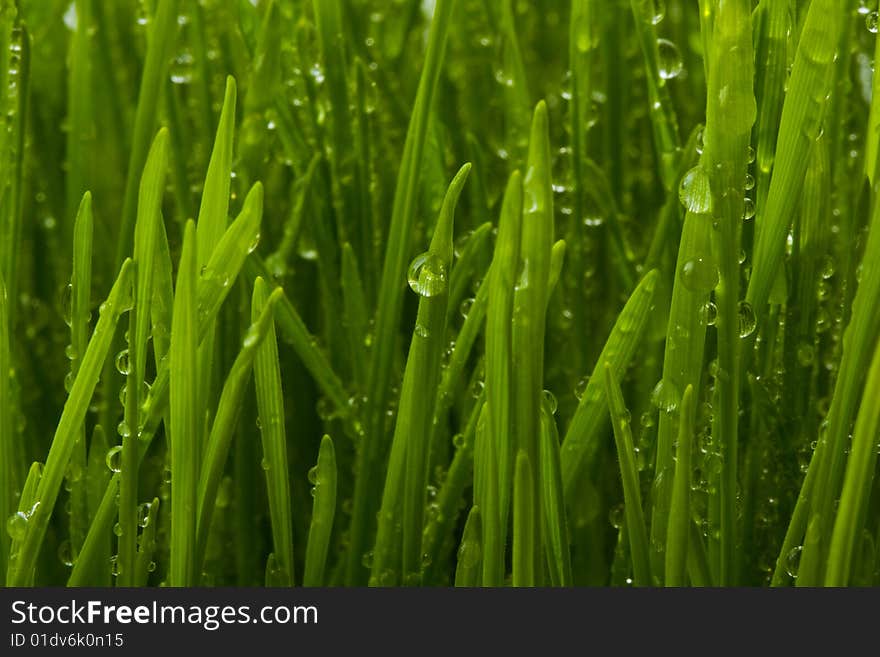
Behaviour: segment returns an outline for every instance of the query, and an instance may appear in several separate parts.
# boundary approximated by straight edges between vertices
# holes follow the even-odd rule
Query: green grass
[[[500,0],[119,0],[8,0],[0,11],[0,288],[0,579],[9,585],[224,586],[802,586],[880,585],[880,491],[876,484],[880,406],[880,205],[876,188],[880,115],[875,2],[850,0]]]

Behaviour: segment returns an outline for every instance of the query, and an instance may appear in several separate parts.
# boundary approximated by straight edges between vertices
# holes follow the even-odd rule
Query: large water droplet
[[[423,297],[433,297],[444,293],[447,288],[447,275],[446,266],[442,259],[430,253],[423,253],[415,258],[409,266],[408,275],[408,283],[411,289]]]
[[[752,305],[745,301],[740,301],[738,305],[739,334],[741,338],[745,338],[751,335],[754,331],[756,327],[756,318]]]
[[[672,42],[666,39],[658,39],[657,43],[658,53],[658,64],[660,77],[667,80],[678,77],[683,72],[683,64],[682,57],[677,46]]]
[[[7,521],[7,534],[14,540],[19,541],[24,538],[27,530],[28,522],[28,516],[24,512],[18,511],[10,516]]]
[[[116,356],[115,363],[117,371],[121,374],[128,375],[130,371],[130,366],[129,349],[122,349]]]
[[[710,256],[700,257],[689,260],[683,264],[680,273],[682,284],[688,289],[696,293],[706,294],[710,292],[718,285],[719,279],[719,273],[717,265],[714,259]]]
[[[877,11],[872,11],[866,15],[866,26],[869,32],[876,34],[880,28],[880,16]]]
[[[107,466],[112,472],[117,473],[121,472],[122,446],[114,446],[108,450],[105,458],[105,462]]]
[[[671,380],[661,379],[652,390],[650,399],[653,405],[662,411],[669,413],[673,413],[676,409],[680,400],[680,393],[676,385]]]
[[[679,189],[679,199],[687,211],[698,214],[708,214],[712,208],[711,188],[708,174],[702,167],[698,166],[688,171],[682,179]]]

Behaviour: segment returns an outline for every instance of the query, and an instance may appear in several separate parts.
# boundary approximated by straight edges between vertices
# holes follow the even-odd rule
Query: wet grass
[[[20,0],[0,6],[0,321],[0,577],[9,585],[754,586],[874,585],[880,582],[880,495],[876,486],[880,373],[880,224],[876,188],[880,100],[873,68],[878,20],[874,0],[540,0],[265,0],[233,2],[214,0]]]

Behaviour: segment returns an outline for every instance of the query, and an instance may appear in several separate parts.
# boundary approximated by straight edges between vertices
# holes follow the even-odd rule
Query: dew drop
[[[874,34],[878,33],[878,28],[880,28],[880,16],[877,11],[872,11],[866,15],[866,26],[869,32]]]
[[[683,64],[682,57],[677,46],[672,42],[663,38],[657,40],[659,76],[665,80],[673,79],[679,76],[683,70]]]
[[[756,211],[755,202],[750,198],[745,196],[744,200],[743,213],[743,220],[748,221],[754,218]]]
[[[699,314],[700,321],[707,326],[712,326],[715,324],[717,316],[717,308],[713,301],[708,301],[701,306]]]
[[[785,568],[787,573],[792,579],[796,579],[798,575],[799,565],[803,546],[796,546],[786,555],[785,562]]]
[[[698,214],[708,214],[712,208],[712,201],[709,177],[703,167],[697,166],[686,173],[681,182],[679,189],[679,199],[687,211]]]
[[[754,331],[756,327],[756,318],[752,305],[745,301],[739,301],[738,308],[739,334],[741,338],[745,338],[751,335]]]
[[[542,394],[543,394],[543,402],[547,410],[551,415],[555,414],[558,406],[557,399],[550,390],[544,390]]]
[[[424,297],[433,297],[444,293],[447,288],[447,275],[446,266],[442,259],[430,253],[423,253],[415,258],[410,264],[408,272],[408,284],[413,291]]]
[[[10,516],[7,521],[7,533],[13,540],[20,541],[25,537],[29,520],[27,514],[21,511],[18,511]]]
[[[105,462],[107,466],[112,472],[117,473],[121,472],[122,446],[114,446],[108,450],[105,458]]]
[[[680,399],[680,394],[676,385],[669,380],[661,379],[652,390],[650,399],[652,404],[660,410],[667,413],[673,413],[678,406]]]
[[[115,363],[117,371],[121,374],[128,375],[130,371],[130,366],[129,349],[122,349],[116,356]]]
[[[318,481],[318,467],[313,465],[308,471],[307,476],[309,483],[313,485],[317,485]]]
[[[718,285],[719,279],[719,273],[717,265],[714,259],[709,256],[704,257],[697,257],[684,263],[680,273],[682,282],[685,287],[695,293],[709,293]]]
[[[151,504],[146,502],[139,505],[137,511],[137,523],[140,528],[145,528],[149,525],[150,517]]]
[[[73,547],[69,539],[64,539],[58,546],[57,552],[59,560],[65,567],[73,567],[75,560],[75,556]]]

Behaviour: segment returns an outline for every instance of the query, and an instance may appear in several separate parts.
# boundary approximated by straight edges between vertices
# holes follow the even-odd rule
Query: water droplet
[[[682,57],[677,46],[672,42],[663,38],[657,40],[659,76],[665,80],[676,78],[683,72],[683,64]]]
[[[414,328],[414,331],[417,336],[424,339],[430,337],[430,331],[427,326],[420,323],[417,323]]]
[[[624,508],[623,504],[619,504],[613,507],[612,507],[609,513],[609,522],[614,528],[619,529],[623,526],[624,512]]]
[[[707,326],[714,326],[717,316],[717,310],[716,306],[712,301],[708,301],[701,306],[699,314],[700,321]]]
[[[118,522],[114,524],[113,528],[113,532],[115,536],[120,537],[122,536],[123,532],[121,525]]]
[[[58,546],[57,552],[60,562],[66,567],[72,567],[74,564],[76,555],[74,554],[74,550],[70,540],[64,539]]]
[[[747,160],[749,164],[754,163],[756,158],[756,150],[751,146],[747,146]]]
[[[799,564],[803,547],[804,546],[796,546],[786,555],[785,562],[785,568],[787,573],[791,578],[796,579],[798,575]]]
[[[111,576],[118,577],[122,573],[122,569],[119,563],[118,559],[118,555],[113,555],[110,559],[110,566]]]
[[[576,398],[580,401],[583,397],[586,391],[589,381],[589,375],[580,379],[576,385],[574,393]]]
[[[678,406],[680,399],[680,392],[673,382],[665,379],[661,379],[652,390],[650,399],[652,404],[663,412],[669,413],[673,413]]]
[[[309,483],[313,485],[317,485],[318,481],[318,467],[313,465],[308,471],[307,476]]]
[[[653,14],[651,17],[651,22],[653,25],[657,25],[662,22],[666,15],[666,11],[665,0],[654,0],[653,7]]]
[[[747,173],[745,178],[744,187],[745,191],[749,191],[753,189],[755,185],[755,179],[751,174]]]
[[[557,400],[551,391],[547,390],[543,390],[543,402],[546,408],[551,415],[555,414],[558,406]]]
[[[146,502],[139,505],[137,511],[137,523],[140,528],[145,528],[149,525],[150,517],[151,504]]]
[[[452,440],[453,444],[456,449],[463,449],[466,445],[466,439],[464,433],[456,433]]]
[[[129,349],[122,349],[116,356],[115,363],[117,371],[121,374],[128,375],[130,371]]]
[[[269,471],[271,466],[269,461],[267,457],[263,457],[261,461],[261,468],[265,471]]]
[[[880,28],[880,16],[877,11],[872,11],[866,15],[866,26],[869,32],[874,34],[878,33],[878,28]]]
[[[423,297],[433,297],[444,293],[447,288],[447,273],[445,263],[438,257],[430,253],[423,253],[415,258],[409,266],[408,275],[408,282],[411,289]]]
[[[114,446],[108,450],[105,458],[105,462],[107,466],[112,472],[117,473],[121,472],[122,446]]]
[[[7,533],[13,540],[18,541],[22,540],[25,536],[29,520],[27,514],[21,511],[18,511],[10,516],[7,521]]]
[[[468,315],[475,301],[474,297],[464,298],[459,307],[459,311],[463,318],[467,318]]]
[[[710,255],[689,260],[682,266],[680,274],[682,283],[685,287],[693,292],[706,294],[710,292],[718,285],[719,279],[719,273],[717,265],[714,259]]]
[[[696,166],[686,173],[680,184],[679,191],[679,199],[687,211],[698,214],[707,214],[711,212],[712,206],[712,200],[709,176],[701,166]]]
[[[741,338],[745,338],[751,335],[754,331],[756,327],[756,318],[752,305],[745,301],[740,301],[738,305],[739,334]]]
[[[756,213],[756,209],[754,201],[748,197],[744,197],[743,216],[743,220],[746,221],[753,219]]]
[[[368,551],[363,555],[362,560],[362,564],[365,568],[372,569],[373,559],[374,555],[372,551]]]
[[[799,363],[804,367],[812,366],[815,356],[815,350],[813,344],[805,342],[802,343],[797,346],[797,358]]]

